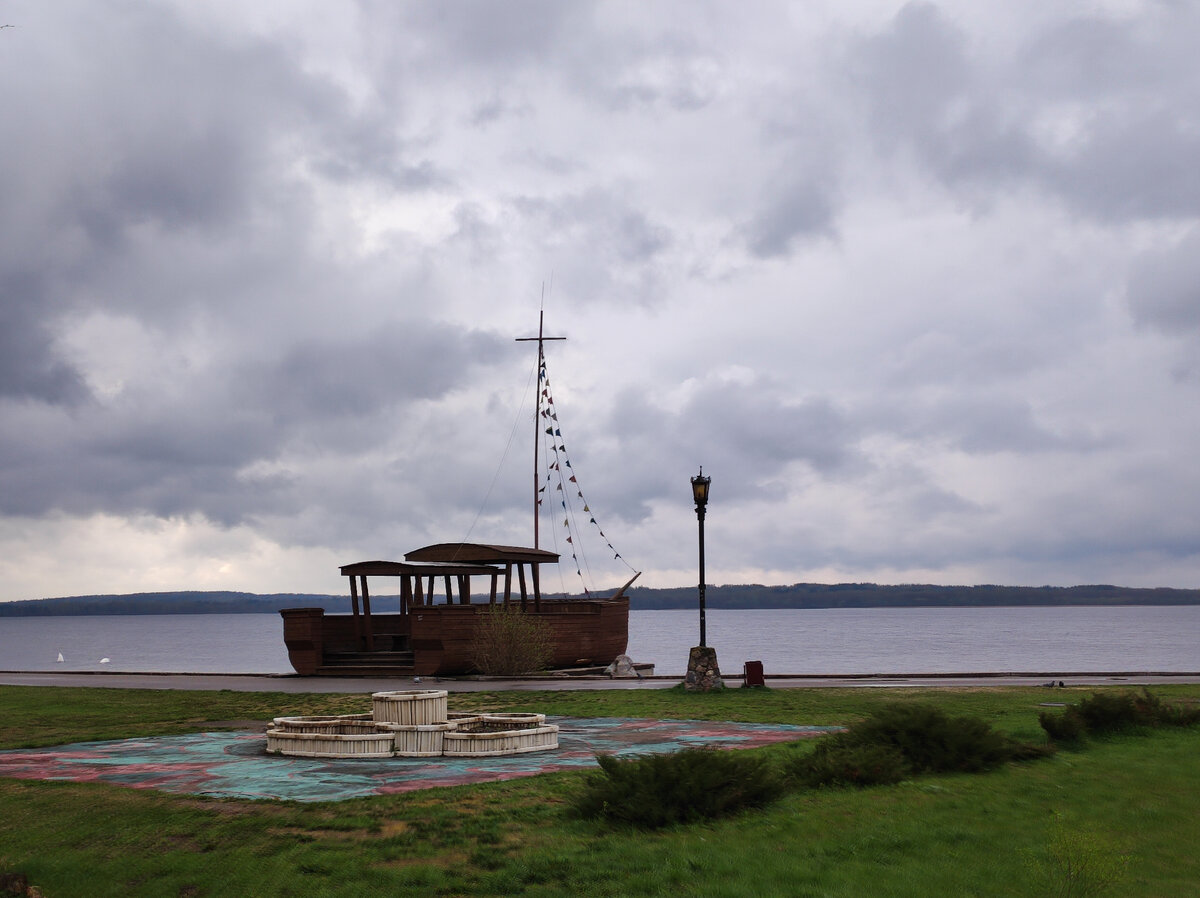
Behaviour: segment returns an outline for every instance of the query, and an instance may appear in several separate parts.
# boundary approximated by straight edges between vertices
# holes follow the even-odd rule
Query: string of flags
[[[581,541],[577,542],[578,532],[572,525],[572,519],[575,515],[575,499],[580,500],[582,513],[588,516],[588,523],[596,529],[615,559],[619,560],[631,570],[635,570],[615,548],[604,532],[591,510],[574,473],[560,429],[544,358],[539,367],[539,377],[543,407],[541,411],[544,425],[544,437],[548,449],[546,483],[539,488],[538,503],[540,507],[550,485],[554,485],[563,517],[563,527],[566,531],[565,541],[570,547],[570,552],[585,595],[591,596],[584,577],[583,568],[588,566],[586,555]]]

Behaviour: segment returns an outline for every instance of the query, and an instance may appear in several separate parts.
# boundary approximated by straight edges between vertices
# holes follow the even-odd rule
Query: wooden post
[[[404,574],[401,578],[401,614],[407,614],[413,598],[413,594],[410,575]]]
[[[521,597],[521,604],[522,610],[526,610],[527,600],[527,590],[524,563],[517,565],[520,585]]]
[[[363,637],[359,608],[358,592],[356,579],[354,575],[349,575],[351,594],[355,641],[356,646],[361,646]]]
[[[507,562],[505,566],[504,578],[504,605],[510,604],[512,589],[512,562]]]
[[[541,608],[540,601],[541,601],[540,590],[540,565],[534,562],[531,566],[532,581],[534,596],[535,610],[540,612]]]
[[[364,627],[366,647],[367,651],[374,651],[373,632],[373,628],[371,618],[370,599],[367,582],[367,577],[365,574],[361,576],[361,584],[364,614]]]

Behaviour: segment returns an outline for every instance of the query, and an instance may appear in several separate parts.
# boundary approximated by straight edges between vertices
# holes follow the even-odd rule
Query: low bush
[[[818,744],[811,753],[790,767],[789,779],[799,785],[814,787],[823,785],[854,786],[885,785],[902,781],[910,775],[911,768],[901,750],[889,745],[847,744],[832,737]]]
[[[582,792],[576,795],[572,804],[573,811],[580,816],[646,828],[657,828],[674,824],[709,820],[733,814],[747,808],[762,807],[777,799],[786,789],[782,776],[764,755],[743,752],[698,748],[667,754],[643,756],[624,760],[605,755],[597,755],[601,770],[589,776]]]
[[[1032,759],[1049,753],[1049,748],[1016,741],[996,732],[984,721],[969,717],[952,717],[934,707],[919,703],[897,703],[885,707],[869,718],[850,727],[845,731],[822,740],[812,752],[790,762],[787,771],[789,778],[807,785],[866,785],[896,782],[912,774],[947,772],[972,772],[989,770],[1009,761]]]
[[[1082,740],[1086,732],[1086,726],[1083,718],[1075,708],[1069,708],[1060,713],[1041,712],[1038,718],[1041,726],[1051,740],[1059,743],[1074,744]]]
[[[1056,741],[1078,741],[1084,734],[1102,735],[1163,726],[1189,726],[1200,723],[1200,708],[1188,708],[1164,703],[1147,689],[1140,692],[1107,692],[1095,693],[1057,714],[1044,713],[1038,716],[1040,723],[1050,738]]]
[[[1136,693],[1096,693],[1090,697],[1082,699],[1075,708],[1087,732],[1094,734],[1117,732],[1143,726],[1151,726],[1155,723],[1157,698],[1153,700],[1146,702]]]

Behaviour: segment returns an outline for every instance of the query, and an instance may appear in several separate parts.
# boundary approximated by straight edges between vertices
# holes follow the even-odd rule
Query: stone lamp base
[[[720,675],[715,647],[697,646],[690,649],[687,671],[684,683],[686,691],[703,692],[724,689],[724,684]]]

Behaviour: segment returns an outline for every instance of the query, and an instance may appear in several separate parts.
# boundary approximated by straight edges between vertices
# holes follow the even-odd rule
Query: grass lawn
[[[567,772],[505,782],[317,804],[204,799],[99,784],[49,783],[0,779],[0,872],[21,871],[50,898],[73,896],[574,895],[603,896],[995,896],[1080,895],[1092,879],[1119,877],[1102,895],[1183,897],[1200,891],[1200,816],[1194,812],[1200,789],[1200,729],[1096,739],[1080,749],[986,774],[925,777],[883,788],[791,792],[771,807],[717,822],[652,832],[611,829],[566,816],[565,804],[587,774]],[[690,718],[807,724],[847,724],[887,701],[921,699],[952,713],[977,715],[1011,736],[1040,741],[1039,702],[1075,700],[1096,690],[996,688],[732,690],[712,696],[671,690],[452,694],[452,709],[531,710],[563,715]],[[279,715],[367,711],[366,696],[0,687],[0,749],[234,727]],[[1200,686],[1170,686],[1153,690],[1167,701],[1200,701]],[[760,748],[779,759],[808,745]],[[1078,864],[1069,884],[1058,865],[1069,858]]]

